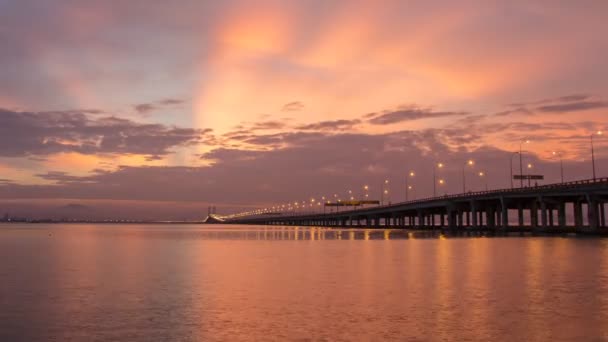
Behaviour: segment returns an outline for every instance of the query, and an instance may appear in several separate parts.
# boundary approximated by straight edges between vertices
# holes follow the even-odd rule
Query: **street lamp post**
[[[510,177],[511,189],[515,188],[514,187],[513,180],[513,157],[516,155],[521,153],[519,152],[513,152],[513,153],[510,158]]]
[[[560,169],[561,183],[564,183],[564,175],[563,160],[562,153],[558,151],[554,151],[552,154],[555,156],[558,156],[560,161]]]
[[[405,188],[405,197],[406,203],[408,200],[409,190],[413,189],[412,188],[409,184],[409,178],[415,176],[415,173],[412,171],[410,171],[406,177],[405,182],[406,187]]]
[[[592,162],[593,180],[596,180],[596,169],[595,162],[594,149],[594,145],[593,140],[594,134],[591,134],[590,137],[591,150]],[[596,134],[599,136],[603,135],[603,133],[602,131],[598,131]]]
[[[467,162],[463,164],[462,171],[462,178],[463,190],[463,194],[466,193],[466,181],[465,170],[466,166],[472,166],[474,165],[474,161],[472,160],[468,160]]]
[[[337,194],[334,194],[334,198],[336,205],[336,214],[339,211],[338,202],[339,201],[338,196]]]
[[[488,191],[488,181],[486,173],[483,171],[481,171],[478,173],[479,177],[484,178],[485,184],[485,190]]]
[[[520,141],[519,157],[520,167],[520,177],[521,175],[520,183],[520,187],[524,188],[523,187],[523,170],[522,147],[523,143],[528,144],[531,142],[528,140],[524,140],[526,141]]]
[[[384,203],[385,194],[388,194],[388,192],[385,188],[385,187],[388,188],[389,180],[384,180],[384,181],[381,186],[381,205],[385,204]]]
[[[436,197],[436,185],[437,181],[436,178],[437,168],[443,168],[445,164],[441,163],[435,163],[433,169],[433,197]]]

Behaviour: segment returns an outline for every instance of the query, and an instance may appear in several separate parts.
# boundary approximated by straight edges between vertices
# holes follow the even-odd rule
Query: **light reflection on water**
[[[608,339],[608,239],[550,237],[497,237],[441,235],[437,233],[393,230],[336,230],[321,228],[161,225],[0,225],[0,341],[181,340],[409,340],[589,340]]]

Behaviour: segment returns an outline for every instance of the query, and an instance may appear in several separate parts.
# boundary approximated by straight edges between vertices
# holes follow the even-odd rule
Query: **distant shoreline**
[[[31,221],[12,221],[8,222],[4,221],[0,222],[0,224],[6,224],[4,225],[13,224],[206,224],[201,221],[136,221],[132,220],[118,221],[76,221],[78,220],[70,221],[44,220],[33,220]]]

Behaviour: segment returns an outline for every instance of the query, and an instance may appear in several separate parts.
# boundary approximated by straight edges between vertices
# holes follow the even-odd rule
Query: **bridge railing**
[[[608,183],[608,178],[597,178],[595,179],[583,180],[560,183],[555,183],[544,185],[519,188],[513,188],[479,191],[453,194],[440,196],[430,197],[408,201],[399,202],[388,205],[380,206],[378,207],[388,207],[396,205],[413,204],[423,202],[428,202],[436,200],[459,198],[477,197],[479,196],[512,193],[520,193],[535,192],[544,190],[563,189],[567,189],[582,185],[601,183]]]
[[[353,210],[349,210],[333,213],[317,213],[313,212],[303,213],[292,213],[282,214],[274,217],[296,217],[322,215],[333,214],[347,214],[357,212],[414,204],[458,198],[465,199],[472,197],[479,197],[489,195],[535,192],[547,190],[564,189],[569,189],[585,185],[604,183],[608,184],[608,177],[601,178],[573,181],[561,183],[555,183],[544,185],[519,188],[513,188],[479,191],[471,191],[463,193],[430,197],[400,202]],[[246,219],[266,217],[268,215],[261,214],[244,217],[240,217],[237,219]]]

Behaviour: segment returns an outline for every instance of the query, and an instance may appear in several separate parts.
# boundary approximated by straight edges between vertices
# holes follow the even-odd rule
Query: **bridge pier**
[[[594,199],[588,199],[588,217],[589,227],[590,229],[595,230],[599,228],[598,206],[598,202]]]
[[[576,201],[575,203],[574,201],[574,220],[575,226],[578,230],[579,229],[583,227],[583,217],[582,204],[580,201]]]
[[[478,221],[477,206],[475,201],[471,201],[470,205],[471,209],[472,227],[474,228],[478,228]]]
[[[541,218],[541,225],[543,228],[547,227],[547,207],[546,202],[542,199],[540,199],[539,202],[540,202]]]
[[[561,228],[565,228],[566,226],[566,205],[564,202],[560,202],[558,205],[558,226]]]
[[[600,214],[600,225],[602,228],[606,227],[606,216],[604,202],[600,202],[599,204]]]
[[[487,227],[490,229],[494,229],[496,220],[495,208],[494,208],[492,204],[488,205],[486,211],[486,215]]]
[[[519,202],[518,201],[517,207],[518,225],[520,229],[523,229],[524,227],[524,212],[523,203]]]
[[[532,228],[536,228],[539,226],[538,215],[538,207],[536,199],[532,201],[530,211],[530,219]]]
[[[456,224],[455,219],[455,215],[454,211],[450,210],[449,209],[446,215],[447,217],[447,228],[450,229],[454,229]]]

